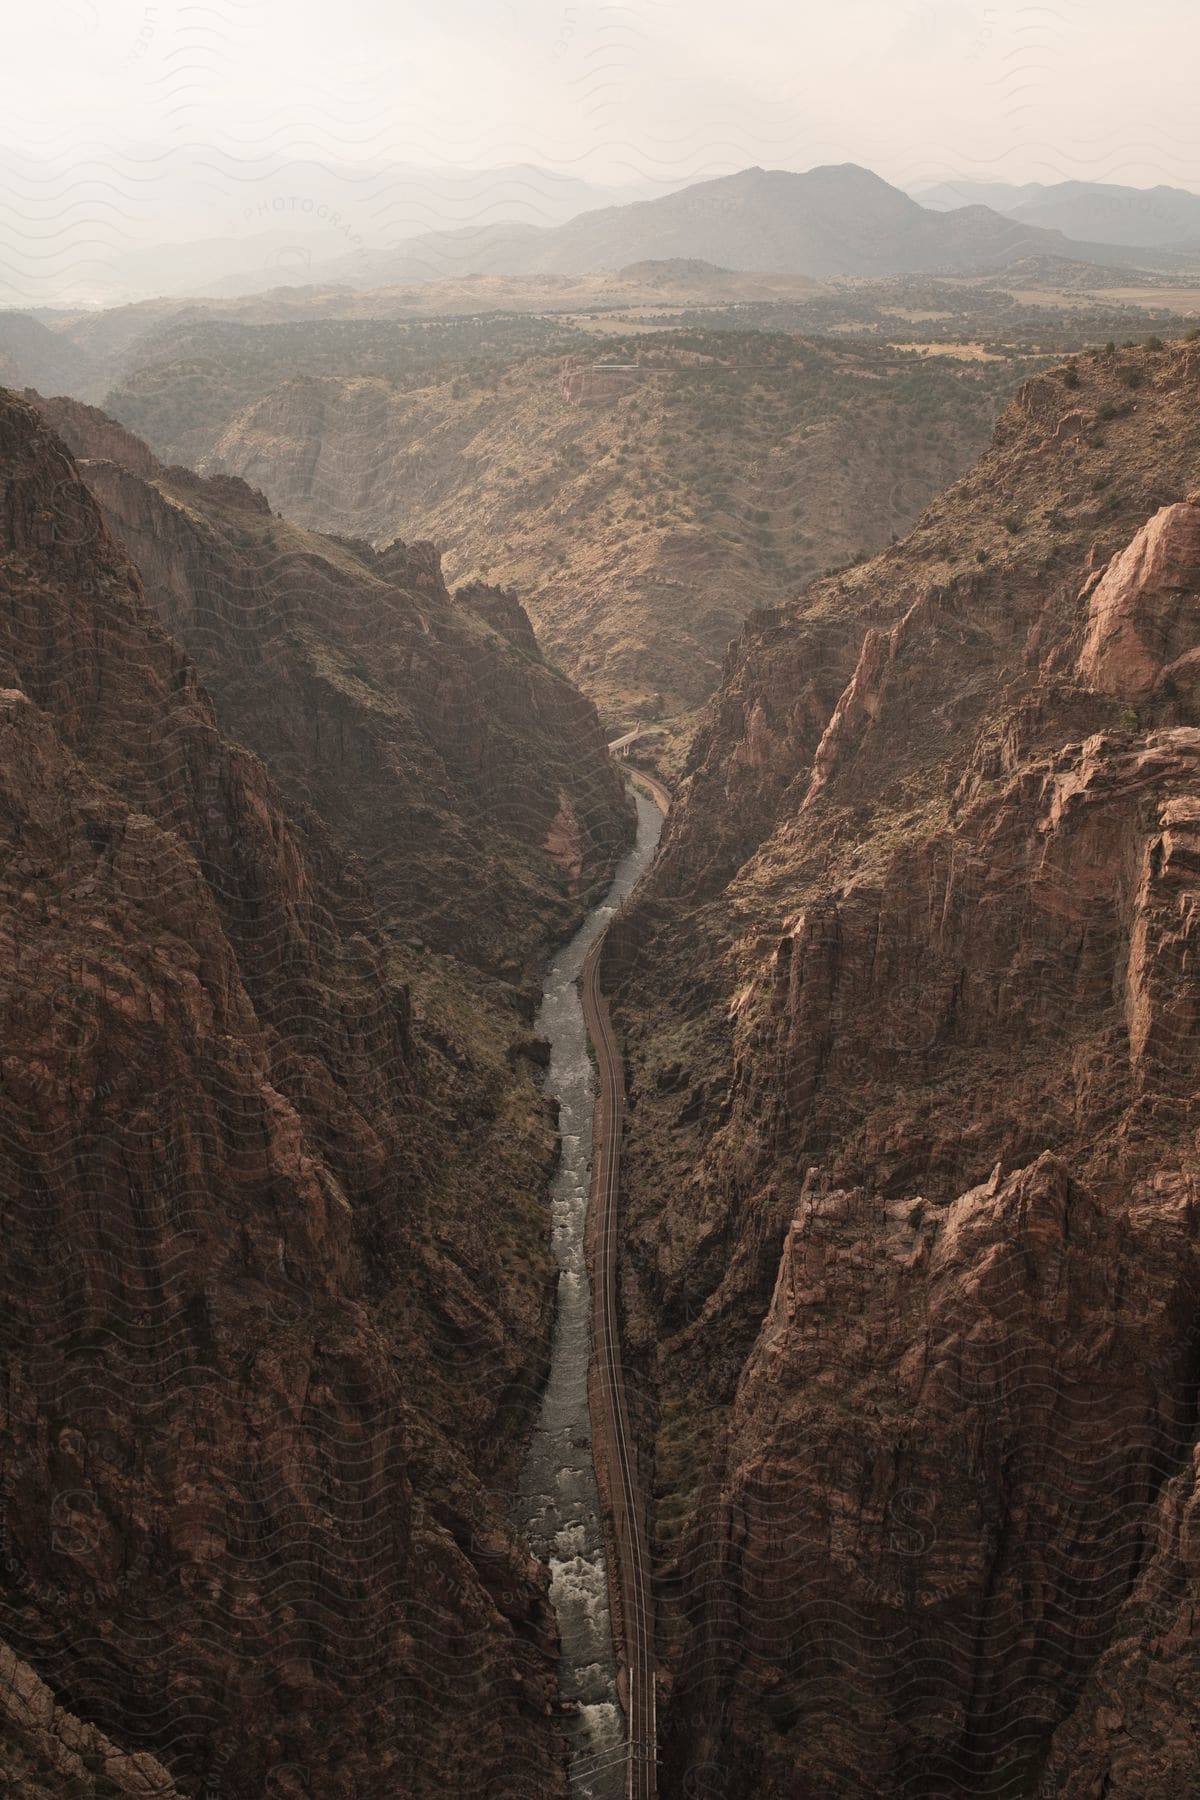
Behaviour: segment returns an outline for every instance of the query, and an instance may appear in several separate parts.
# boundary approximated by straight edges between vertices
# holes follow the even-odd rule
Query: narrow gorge
[[[604,1538],[593,1458],[593,1424],[589,1403],[589,1360],[592,1344],[592,1298],[585,1248],[585,1222],[589,1199],[595,1078],[578,986],[586,955],[652,860],[663,821],[659,806],[639,793],[637,842],[618,867],[611,889],[549,968],[534,1030],[551,1045],[546,1088],[557,1104],[561,1160],[551,1189],[558,1285],[550,1371],[529,1453],[522,1471],[517,1521],[535,1553],[551,1570],[550,1596],[561,1635],[561,1693],[566,1706],[577,1708],[572,1732],[571,1793],[580,1800],[618,1800],[626,1793],[626,1730],[618,1695]]]

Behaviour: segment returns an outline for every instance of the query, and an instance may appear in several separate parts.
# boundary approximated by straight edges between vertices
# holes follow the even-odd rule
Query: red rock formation
[[[1200,366],[1178,351],[1080,362],[1080,386],[1096,424],[1055,431],[1068,406],[1060,378],[1032,382],[997,430],[995,448],[893,551],[747,626],[695,745],[657,869],[608,939],[607,968],[629,1044],[631,1111],[622,1274],[629,1358],[654,1492],[664,1681],[664,1793],[791,1800],[798,1795],[1150,1795],[1200,1786],[1196,1560],[1191,1544],[1200,1277],[1200,711],[1188,671],[1200,637],[1191,570]],[[1133,411],[1120,400],[1134,362],[1143,382]]]
[[[48,418],[63,441],[77,454],[112,461],[135,474],[152,480],[162,473],[162,464],[144,442],[98,408],[64,395],[48,402],[34,389],[26,388],[23,397]]]
[[[1197,622],[1200,617],[1200,492],[1184,503],[1162,509],[1111,563],[1090,595],[1088,629],[1080,659],[1080,674],[1093,688],[1138,698],[1164,682],[1187,678],[1193,682],[1200,671],[1200,654],[1197,650]]]
[[[141,471],[146,448],[94,410],[58,400],[44,403],[47,417],[66,434],[111,528],[139,566],[152,605],[194,658],[213,696],[222,728],[263,757],[295,807],[312,807],[333,831],[344,853],[360,858],[396,934],[469,960],[533,993],[550,944],[579,920],[579,897],[606,882],[631,820],[619,774],[610,763],[595,708],[543,660],[527,616],[511,594],[477,583],[449,595],[432,545],[394,543],[383,551],[301,530],[272,515],[263,498],[235,476],[203,478],[183,469]],[[567,878],[546,846],[565,793],[579,828],[578,866]]]
[[[294,825],[261,762],[224,742],[189,657],[164,634],[65,450],[29,406],[0,404],[0,1042],[0,1459],[4,1502],[0,1635],[67,1712],[111,1741],[117,1758],[156,1757],[182,1792],[255,1800],[267,1790],[328,1795],[561,1792],[560,1751],[548,1713],[555,1691],[553,1626],[544,1583],[507,1531],[500,1487],[546,1348],[548,1269],[541,1190],[550,1150],[543,1117],[447,1016],[429,1020],[389,974],[374,902],[313,814]]]

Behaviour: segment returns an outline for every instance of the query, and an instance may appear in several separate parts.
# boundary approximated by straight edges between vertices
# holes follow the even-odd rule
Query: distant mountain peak
[[[382,259],[346,259],[322,272],[323,278],[362,287],[478,274],[508,276],[568,276],[627,268],[646,261],[708,263],[724,270],[824,277],[991,271],[1023,256],[1045,254],[1096,262],[1100,236],[1094,230],[1085,242],[1056,228],[1056,221],[1007,216],[985,205],[962,205],[981,196],[965,190],[947,210],[932,210],[863,165],[847,162],[798,171],[755,166],[701,181],[653,199],[581,213],[563,225],[540,228],[501,223],[458,233],[426,234],[400,243]]]

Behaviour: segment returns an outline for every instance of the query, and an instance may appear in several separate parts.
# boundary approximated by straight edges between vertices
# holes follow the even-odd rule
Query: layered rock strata
[[[1195,1491],[1200,1123],[1200,715],[1193,671],[1200,639],[1200,350],[1102,355],[1028,384],[999,426],[992,451],[891,552],[745,627],[698,739],[655,871],[608,939],[607,973],[628,1045],[630,1106],[622,1276],[628,1382],[637,1386],[644,1466],[654,1482],[665,1795],[1118,1795],[1188,1791],[1198,1783]]]
[[[3,1474],[0,1634],[14,1660],[0,1770],[31,1792],[153,1792],[158,1769],[179,1795],[560,1794],[562,1754],[554,1724],[556,1637],[545,1584],[505,1522],[521,1432],[544,1365],[552,1299],[544,1192],[553,1153],[552,1123],[516,1048],[515,1015],[443,959],[397,951],[398,906],[386,926],[349,843],[354,820],[289,805],[262,760],[225,739],[192,659],[165,631],[64,446],[32,407],[6,396],[0,405],[0,1214],[0,1468]],[[216,527],[205,510],[106,463],[112,485],[135,481],[180,581]],[[577,907],[547,852],[530,886],[543,939]],[[457,665],[430,652],[419,701],[451,711]],[[433,644],[452,630],[432,560],[424,616]],[[505,642],[480,618],[477,639],[483,668],[507,668]],[[288,632],[277,612],[263,630],[289,683]],[[553,804],[554,789],[510,851],[516,869]],[[239,489],[221,522],[269,518]],[[438,799],[447,816],[472,801],[446,778]],[[318,653],[311,622],[294,628],[312,668]],[[562,731],[594,716],[565,706]],[[207,589],[210,628],[222,597]]]

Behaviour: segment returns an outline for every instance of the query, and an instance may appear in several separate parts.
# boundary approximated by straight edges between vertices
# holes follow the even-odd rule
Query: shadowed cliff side
[[[149,1751],[183,1793],[433,1794],[561,1792],[561,1750],[550,1720],[556,1641],[543,1578],[511,1537],[504,1514],[516,1443],[545,1360],[550,1294],[544,1194],[554,1143],[544,1103],[510,1056],[512,1027],[446,968],[399,983],[372,895],[314,810],[292,819],[259,759],[225,742],[189,657],[163,631],[62,444],[27,404],[0,402],[0,926],[4,964],[0,1117],[0,1464],[5,1482],[0,1637],[69,1716],[109,1738],[119,1759]],[[13,1701],[0,1764],[13,1780],[63,1759]],[[93,1736],[77,1792],[106,1752]],[[41,1691],[17,1670],[35,1714]]]
[[[263,499],[235,477],[202,478],[182,468],[162,469],[140,442],[94,409],[61,399],[37,403],[83,462],[82,472],[110,527],[139,567],[149,602],[192,655],[212,694],[222,728],[263,757],[293,806],[315,809],[370,881],[395,937],[451,954],[519,987],[530,1001],[550,947],[581,919],[584,897],[604,886],[632,829],[632,814],[591,704],[543,659],[527,617],[512,596],[478,583],[450,595],[431,545],[394,543],[385,550],[305,531],[270,513]]]

